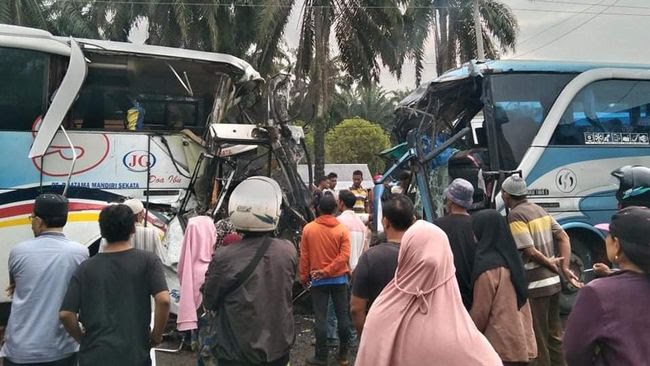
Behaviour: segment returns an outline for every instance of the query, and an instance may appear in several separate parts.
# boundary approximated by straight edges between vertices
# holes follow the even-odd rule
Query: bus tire
[[[581,235],[573,235],[570,233],[571,248],[572,252],[570,268],[583,283],[590,281],[592,276],[586,276],[584,270],[592,267],[594,258],[591,248],[585,241]],[[579,290],[562,279],[562,290],[560,298],[560,311],[561,315],[568,315],[570,312],[575,302]]]

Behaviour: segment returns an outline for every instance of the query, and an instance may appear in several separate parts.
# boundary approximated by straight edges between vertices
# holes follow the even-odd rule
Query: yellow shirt
[[[356,199],[353,209],[355,213],[366,213],[366,209],[365,206],[368,199],[368,191],[362,187],[356,189],[352,187],[351,186],[350,191],[355,195]]]

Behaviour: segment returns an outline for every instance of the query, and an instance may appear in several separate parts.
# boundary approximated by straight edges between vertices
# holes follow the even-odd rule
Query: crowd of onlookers
[[[650,365],[650,318],[644,315],[650,294],[650,209],[641,206],[622,207],[609,223],[597,226],[606,234],[606,254],[614,269],[600,263],[593,267],[604,277],[584,285],[571,268],[571,242],[566,232],[542,207],[528,200],[526,182],[517,175],[507,178],[500,187],[507,215],[488,209],[472,212],[474,188],[467,180],[456,179],[444,190],[445,214],[431,223],[417,219],[406,176],[387,194],[381,194],[381,212],[373,226],[382,228],[381,236],[370,230],[373,192],[361,186],[363,175],[356,171],[349,189],[336,189],[336,173],[317,180],[312,203],[318,218],[304,226],[298,251],[291,242],[273,235],[279,224],[283,205],[281,187],[269,177],[250,177],[236,186],[228,200],[228,216],[216,223],[208,216],[193,217],[187,224],[177,268],[181,289],[176,328],[188,331],[200,365],[287,365],[295,336],[293,310],[294,285],[296,277],[310,295],[314,316],[315,351],[306,364],[327,366],[332,349],[338,365],[349,365],[351,351],[357,347],[356,366],[406,365]],[[13,303],[2,351],[5,365],[147,365],[151,346],[160,343],[171,304],[163,269],[164,257],[157,234],[141,224],[145,217],[143,204],[135,199],[105,207],[98,218],[103,241],[99,254],[89,259],[87,248],[66,238],[62,231],[67,219],[67,199],[53,193],[37,197],[31,219],[34,238],[13,247],[9,259]],[[560,299],[563,285],[581,289],[565,328],[560,316]]]

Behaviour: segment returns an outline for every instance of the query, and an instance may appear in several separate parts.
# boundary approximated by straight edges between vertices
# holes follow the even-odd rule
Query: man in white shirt
[[[150,252],[156,254],[164,264],[168,264],[167,255],[161,242],[160,237],[155,229],[151,227],[146,227],[143,225],[146,215],[143,203],[138,199],[128,199],[123,203],[131,209],[134,215],[135,227],[135,232],[131,237],[131,241],[133,248]],[[99,252],[105,252],[106,242],[102,239]]]
[[[154,253],[161,259],[163,263],[167,263],[166,258],[166,252],[165,252],[161,242],[160,237],[155,229],[151,227],[145,227],[143,224],[146,216],[146,212],[142,203],[139,199],[129,199],[124,202],[124,204],[131,208],[134,214],[135,226],[135,232],[131,240],[134,248],[143,250]]]

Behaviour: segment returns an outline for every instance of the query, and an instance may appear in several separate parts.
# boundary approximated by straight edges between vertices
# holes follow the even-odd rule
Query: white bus
[[[440,193],[450,179],[460,177],[470,180],[476,187],[475,203],[477,208],[490,206],[505,211],[500,195],[500,184],[510,174],[521,174],[528,183],[530,200],[542,206],[556,218],[571,237],[574,270],[590,280],[582,271],[598,261],[607,262],[602,235],[593,225],[608,221],[617,208],[615,194],[619,182],[609,173],[625,165],[650,165],[650,65],[603,64],[538,61],[502,60],[482,63],[472,62],[424,84],[398,105],[396,134],[405,143],[401,155],[391,151],[396,160],[401,159],[388,173],[407,167],[414,171],[424,217],[430,219],[441,213]]]
[[[303,191],[290,189],[304,185],[290,165],[301,157],[302,129],[277,126],[274,134],[266,118],[257,126],[252,107],[260,98],[264,81],[247,62],[229,55],[155,46],[96,40],[55,37],[46,31],[0,24],[0,172],[0,287],[8,284],[7,258],[11,246],[32,236],[29,219],[35,196],[45,192],[65,192],[70,201],[68,223],[64,230],[67,236],[89,247],[92,255],[97,251],[100,235],[97,223],[99,211],[109,203],[133,197],[141,199],[148,208],[147,224],[159,228],[161,236],[168,231],[170,218],[182,223],[186,212],[206,212],[218,215],[234,182],[252,174],[276,175],[288,196],[296,214],[291,220],[306,219]],[[178,255],[182,228],[179,224],[169,249],[172,263]],[[9,301],[3,290],[0,294],[0,304]],[[283,149],[282,142],[291,141],[290,149]]]

